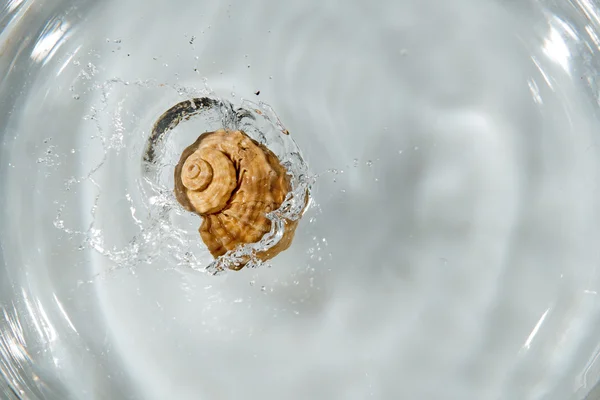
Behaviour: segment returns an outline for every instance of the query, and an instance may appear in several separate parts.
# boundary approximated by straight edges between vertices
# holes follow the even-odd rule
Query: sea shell
[[[290,181],[285,169],[274,154],[269,149],[253,140],[242,131],[233,131],[220,129],[214,132],[205,132],[191,145],[184,150],[175,171],[175,194],[178,201],[185,209],[201,216],[203,221],[199,229],[200,236],[214,257],[220,256],[242,244],[257,243],[271,228],[271,223],[266,214],[280,207],[291,187]],[[274,247],[256,254],[259,259],[266,260],[271,258],[290,247],[298,221],[286,221],[285,231],[281,240]],[[242,269],[245,263],[231,268]]]

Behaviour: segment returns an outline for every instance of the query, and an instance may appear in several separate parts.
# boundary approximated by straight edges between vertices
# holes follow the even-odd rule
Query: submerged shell
[[[266,214],[280,207],[291,188],[290,181],[285,169],[274,154],[269,149],[253,140],[242,131],[228,131],[221,129],[217,131],[204,133],[191,145],[183,151],[179,162],[175,169],[175,194],[178,201],[185,209],[203,217],[203,221],[199,230],[201,237],[214,257],[220,256],[240,245],[258,242],[271,228],[271,223]],[[298,221],[286,221],[284,236],[273,248],[256,254],[258,258],[265,260],[273,257],[290,246]],[[234,269],[240,269],[245,265],[239,265]]]

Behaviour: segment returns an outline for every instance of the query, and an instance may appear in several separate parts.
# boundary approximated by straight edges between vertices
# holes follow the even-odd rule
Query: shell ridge
[[[184,150],[180,162],[175,169],[176,197],[183,207],[201,216],[203,221],[199,230],[203,240],[214,257],[218,257],[242,245],[260,242],[263,237],[271,232],[273,223],[267,214],[279,208],[292,188],[288,173],[273,152],[241,131],[220,130],[202,134],[194,144]],[[213,169],[212,181],[204,191],[182,187],[182,164],[195,153]],[[270,247],[256,252],[256,257],[263,260],[273,257],[290,246],[297,223],[284,220],[282,225],[279,221],[276,243],[269,239]],[[183,171],[193,178],[205,175],[201,165],[194,165]],[[245,258],[240,264],[229,268],[240,269],[250,260]],[[189,185],[194,188],[204,187],[198,183]]]

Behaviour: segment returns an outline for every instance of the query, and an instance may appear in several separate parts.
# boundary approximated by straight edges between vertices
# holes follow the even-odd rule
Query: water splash
[[[85,175],[68,179],[64,190],[75,190],[76,186],[88,186],[95,194],[90,210],[91,220],[87,229],[78,230],[68,226],[62,217],[67,204],[59,206],[54,226],[72,236],[83,237],[79,250],[90,248],[110,260],[111,264],[107,272],[125,268],[133,269],[142,263],[151,263],[160,258],[166,260],[168,265],[216,274],[222,273],[244,260],[250,260],[245,267],[255,268],[264,265],[255,255],[276,245],[281,239],[287,222],[297,220],[305,212],[312,180],[309,170],[295,141],[271,107],[267,103],[244,100],[238,105],[217,96],[206,84],[202,89],[140,81],[132,83],[115,79],[90,87],[84,95],[99,94],[99,102],[92,104],[86,119],[94,124],[95,131],[93,135],[102,150],[102,159]],[[182,149],[204,132],[216,127],[243,131],[256,141],[266,146],[277,156],[289,175],[292,188],[280,208],[266,215],[272,222],[270,231],[259,242],[242,246],[216,259],[212,258],[197,233],[198,217],[184,210],[176,200],[173,191],[173,171]],[[186,98],[174,107],[180,113],[172,113],[155,124],[153,130],[149,131],[156,116],[138,114],[125,93],[129,93],[133,90],[138,92],[133,98],[155,91]],[[106,223],[108,212],[105,197],[124,199],[129,213],[126,220],[116,220],[116,224],[126,226],[123,230],[133,232],[118,243],[113,243],[117,228]],[[124,184],[116,185],[111,178],[122,163],[126,164]]]

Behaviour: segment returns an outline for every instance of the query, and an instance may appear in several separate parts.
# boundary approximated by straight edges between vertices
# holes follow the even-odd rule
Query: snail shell
[[[228,131],[221,129],[214,132],[205,132],[191,145],[184,150],[175,171],[175,194],[178,201],[185,209],[201,216],[203,221],[199,229],[200,236],[214,257],[220,256],[242,244],[257,243],[271,228],[271,223],[266,214],[280,207],[291,187],[286,171],[277,158],[269,149],[253,140],[242,131]],[[274,247],[258,253],[257,257],[263,260],[270,259],[290,246],[298,221],[286,221],[284,236]],[[245,265],[238,265],[232,269],[241,269]]]

